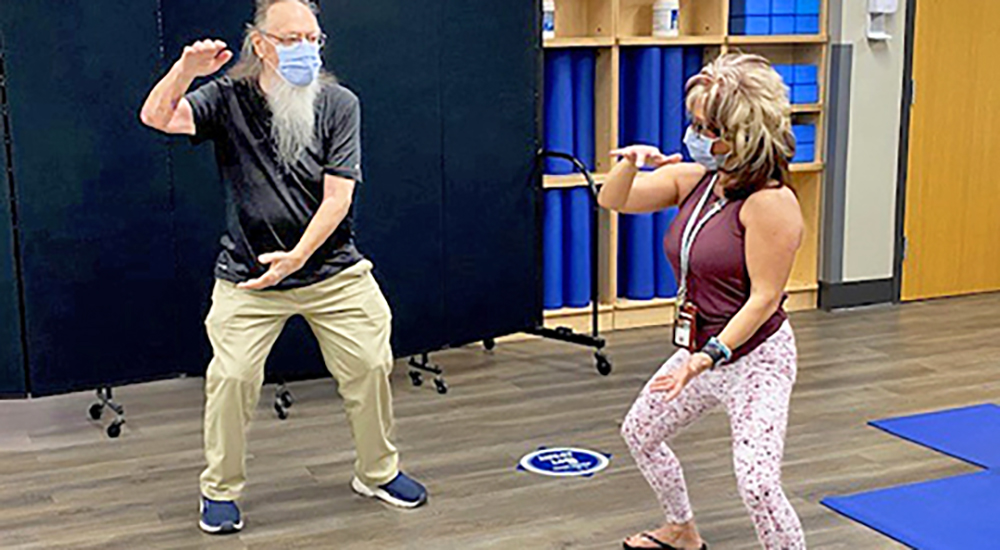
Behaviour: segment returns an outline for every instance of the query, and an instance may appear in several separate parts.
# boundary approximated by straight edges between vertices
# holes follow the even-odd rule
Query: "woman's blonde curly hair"
[[[795,152],[795,141],[791,123],[791,110],[788,88],[767,59],[758,55],[738,53],[721,55],[688,81],[686,89],[686,107],[689,113],[701,112],[706,125],[731,147],[731,153],[720,169],[731,176],[731,183],[727,186],[726,195],[733,199],[744,198],[776,181],[781,186],[789,183],[789,163]]]

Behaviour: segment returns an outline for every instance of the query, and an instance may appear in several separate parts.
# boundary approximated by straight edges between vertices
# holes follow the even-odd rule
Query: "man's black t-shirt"
[[[196,132],[193,142],[213,141],[221,178],[226,188],[227,232],[221,239],[222,249],[215,266],[215,278],[237,283],[264,275],[267,268],[256,260],[263,253],[293,250],[319,207],[323,196],[325,173],[361,182],[360,111],[358,98],[350,91],[333,82],[325,83],[317,100],[315,137],[300,160],[287,169],[280,163],[271,135],[271,115],[267,100],[256,81],[221,77],[186,95],[193,109]],[[332,235],[299,270],[273,288],[278,290],[308,286],[332,276],[363,259],[354,244],[351,212]]]

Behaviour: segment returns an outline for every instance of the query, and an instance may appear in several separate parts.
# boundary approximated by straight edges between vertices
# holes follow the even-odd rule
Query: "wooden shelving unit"
[[[621,55],[623,48],[657,46],[704,46],[706,61],[721,52],[736,51],[761,54],[778,64],[817,64],[820,72],[820,100],[815,104],[793,105],[793,120],[797,123],[811,123],[817,126],[816,161],[791,165],[792,183],[801,204],[806,225],[806,237],[792,271],[786,308],[793,311],[816,308],[818,292],[818,254],[822,187],[825,175],[825,135],[828,38],[827,34],[779,36],[737,36],[729,34],[729,0],[681,0],[681,36],[673,38],[652,37],[652,6],[656,0],[556,0],[556,38],[544,42],[544,48],[593,48],[598,49],[595,100],[597,167],[595,177],[600,183],[612,166],[605,152],[618,147]],[[667,325],[673,321],[674,299],[656,299],[648,301],[630,301],[618,297],[618,215],[604,211],[601,216],[599,249],[600,327],[605,330]],[[548,326],[566,326],[587,333],[591,325],[591,308],[551,310],[544,314]],[[587,184],[581,175],[545,176],[545,188],[577,187]],[[820,28],[827,29],[828,11],[827,0],[822,0]]]

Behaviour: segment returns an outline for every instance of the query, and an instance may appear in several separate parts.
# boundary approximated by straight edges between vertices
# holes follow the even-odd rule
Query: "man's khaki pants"
[[[206,400],[204,424],[204,441],[207,466],[200,478],[202,495],[212,500],[231,501],[239,497],[246,483],[246,440],[251,417],[260,397],[266,359],[288,318],[302,314],[318,340],[326,365],[338,383],[356,446],[355,474],[368,486],[381,485],[393,480],[398,472],[398,453],[392,442],[393,420],[389,375],[394,361],[390,346],[391,312],[371,272],[372,264],[364,260],[331,278],[308,287],[282,291],[244,291],[227,282],[217,280],[206,325],[214,353],[206,377]]]

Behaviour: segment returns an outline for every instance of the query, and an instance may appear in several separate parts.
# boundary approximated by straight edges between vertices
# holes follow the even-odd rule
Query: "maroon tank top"
[[[739,219],[744,200],[730,201],[706,223],[697,236],[691,249],[687,287],[687,298],[699,308],[697,344],[700,350],[712,336],[718,336],[729,322],[750,298],[751,286],[745,255],[745,228]],[[684,200],[680,205],[678,214],[668,230],[664,239],[665,251],[679,283],[680,279],[680,254],[682,234],[698,203],[714,179],[714,173],[709,173]],[[733,361],[749,353],[778,331],[787,318],[782,304],[779,308],[748,341],[734,351]],[[719,198],[713,193],[700,213],[703,218]]]

